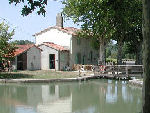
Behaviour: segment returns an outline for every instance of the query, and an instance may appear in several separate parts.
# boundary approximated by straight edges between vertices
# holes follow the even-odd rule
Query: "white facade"
[[[42,44],[44,42],[52,42],[59,45],[64,46],[66,46],[70,48],[70,42],[72,35],[70,35],[59,30],[57,29],[53,28],[49,30],[48,31],[35,36],[36,41],[36,45]]]
[[[59,67],[58,62],[59,58],[58,55],[59,55],[57,50],[56,50],[44,45],[40,45],[39,48],[42,49],[41,56],[41,68],[42,70],[46,70],[50,69],[49,56],[51,54],[55,54],[55,69],[58,70],[59,70]]]
[[[49,70],[50,68],[50,59],[49,55],[54,54],[55,56],[54,61],[55,59],[54,63],[55,61],[55,70],[63,70],[65,66],[69,65],[69,61],[68,57],[69,59],[68,52],[69,51],[60,51],[53,48],[47,46],[43,44],[42,44],[38,46],[41,50],[42,48],[41,57],[41,69],[44,70]]]

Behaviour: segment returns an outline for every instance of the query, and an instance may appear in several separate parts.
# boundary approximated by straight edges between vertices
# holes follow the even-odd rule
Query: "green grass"
[[[78,72],[64,71],[59,71],[43,70],[39,70],[37,71],[25,71],[9,72],[1,72],[0,75],[0,79],[7,79],[5,78],[10,79],[22,79],[26,78],[31,79],[29,78],[34,79],[50,79],[65,78],[70,78],[77,77],[79,73]]]

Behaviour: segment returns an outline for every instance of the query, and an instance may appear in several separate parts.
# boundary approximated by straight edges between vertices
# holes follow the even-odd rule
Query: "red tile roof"
[[[43,44],[56,50],[61,51],[69,51],[69,49],[68,49],[63,46],[55,44],[51,42],[44,42]]]
[[[34,34],[33,36],[36,36],[46,32],[52,29],[56,29],[65,33],[72,35],[77,35],[77,32],[81,29],[79,29],[72,27],[61,27],[53,26],[55,27],[50,27],[43,30],[39,32]]]
[[[27,51],[28,50],[32,47],[34,46],[37,47],[33,44],[28,44],[26,45],[17,45],[17,48],[14,53],[14,56],[16,56],[22,53]],[[39,48],[38,47],[38,49],[39,49]]]

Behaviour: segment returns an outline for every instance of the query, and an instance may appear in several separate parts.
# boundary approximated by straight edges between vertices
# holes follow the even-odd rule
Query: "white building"
[[[36,45],[40,45],[44,43],[45,42],[50,42],[60,46],[68,49],[69,54],[65,54],[69,56],[65,56],[66,58],[68,57],[65,64],[71,68],[72,68],[74,64],[84,64],[82,65],[91,64],[97,64],[98,54],[98,50],[94,50],[91,46],[91,42],[90,44],[91,39],[87,38],[78,38],[77,36],[77,32],[79,29],[71,27],[63,27],[63,19],[61,15],[62,14],[58,14],[56,18],[56,26],[52,27],[50,27],[39,32],[34,35],[36,41]],[[43,50],[42,54],[41,63],[43,68],[41,69],[46,69],[50,68],[50,62],[52,62],[49,56],[45,54],[51,54],[51,50],[49,50],[43,49],[43,46],[38,46]],[[58,57],[59,52],[55,52],[55,55],[52,50],[52,52],[56,58],[54,62],[56,70],[59,70],[63,68],[60,66],[61,62]],[[47,63],[49,60],[49,65],[45,63]],[[43,51],[49,51],[48,53]],[[47,59],[47,60],[44,58],[42,57],[46,57]],[[45,66],[42,64],[46,64],[46,65]],[[59,51],[58,49],[57,51]],[[52,60],[54,60],[53,58]],[[65,66],[64,64],[63,66]],[[61,55],[60,56],[61,58]]]

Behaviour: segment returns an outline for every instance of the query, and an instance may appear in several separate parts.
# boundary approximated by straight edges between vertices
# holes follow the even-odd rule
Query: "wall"
[[[70,40],[72,36],[73,35],[70,35],[61,31],[60,31],[56,29],[50,29],[50,30],[37,36],[36,37],[36,45],[41,44],[44,42],[52,42],[59,45],[63,46],[67,46],[70,47]]]
[[[73,37],[72,39],[72,43],[71,58],[70,63],[71,65],[76,64],[76,57],[77,53],[81,53],[81,64],[83,64],[83,56],[86,56],[84,57],[85,59],[84,63],[85,65],[90,64],[88,65],[93,64],[97,64],[99,53],[99,51],[98,50],[94,50],[91,46],[90,41],[90,39],[80,38],[80,41],[79,42],[81,43],[77,43],[77,39],[78,40],[76,37]],[[92,50],[92,58],[91,60],[90,53]]]
[[[30,48],[27,52],[27,70],[37,70],[41,69],[41,50],[35,47]]]
[[[55,54],[55,69],[58,70],[59,70],[59,62],[58,51],[49,47],[48,47],[44,45],[40,45],[39,48],[43,50],[41,53],[41,69],[44,70],[48,70],[49,68],[49,54]]]
[[[69,51],[61,51],[60,54],[60,70],[64,70],[64,68],[69,66]]]

